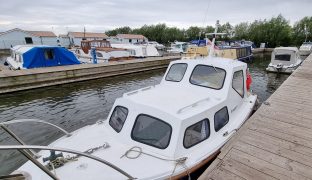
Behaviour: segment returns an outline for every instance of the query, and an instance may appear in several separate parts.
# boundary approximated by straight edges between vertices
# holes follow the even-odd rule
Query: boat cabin
[[[217,58],[213,58],[209,60],[181,60],[172,62],[159,85],[145,88],[124,94],[123,97],[116,100],[108,119],[107,125],[110,133],[120,140],[128,144],[133,144],[144,148],[167,157],[178,157],[206,147],[205,152],[220,147],[223,141],[224,133],[233,131],[233,127],[239,127],[244,121],[241,117],[246,116],[247,111],[242,110],[243,104],[248,98],[250,94],[247,90],[246,81],[246,75],[247,65],[241,62],[227,59]]]
[[[300,55],[298,49],[295,47],[278,47],[273,50],[271,58],[271,62],[273,65],[277,65],[281,63],[281,64],[286,65],[296,64],[298,60],[299,58],[300,60]]]

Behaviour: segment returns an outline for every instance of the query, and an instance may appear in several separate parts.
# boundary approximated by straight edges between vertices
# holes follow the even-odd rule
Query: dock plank
[[[281,179],[312,179],[312,70],[312,55],[310,55],[303,63],[275,92],[243,126],[239,130],[228,142],[222,149],[216,160],[209,166],[199,179],[201,180],[208,179]]]

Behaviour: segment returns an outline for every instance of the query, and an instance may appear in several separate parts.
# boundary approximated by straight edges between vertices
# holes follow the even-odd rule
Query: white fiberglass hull
[[[51,147],[59,147],[77,150],[83,152],[91,148],[102,146],[104,144],[108,144],[107,148],[97,150],[91,154],[103,159],[117,166],[132,176],[138,179],[166,179],[171,178],[176,179],[188,175],[185,173],[194,171],[203,165],[208,160],[214,157],[219,150],[241,126],[249,117],[253,110],[256,103],[257,97],[256,95],[249,95],[240,108],[236,109],[237,113],[230,119],[229,124],[211,143],[203,143],[186,156],[186,161],[182,164],[178,164],[170,158],[158,155],[142,148],[142,153],[134,152],[130,152],[128,156],[137,157],[132,159],[125,157],[125,153],[135,145],[123,144],[122,142],[118,142],[112,135],[107,133],[104,123],[100,124],[96,124],[82,128],[72,133],[72,136],[68,137],[63,137],[50,144]],[[69,162],[55,170],[56,176],[61,179],[73,179],[77,180],[88,179],[127,179],[126,177],[109,167],[89,159],[80,156],[77,160]],[[45,173],[38,168],[31,162],[27,162],[17,170],[26,172],[30,174],[33,180],[40,180],[49,178]],[[48,157],[50,153],[46,151],[42,151],[38,153],[44,157]],[[64,152],[64,157],[68,156],[74,156]],[[42,158],[38,159],[42,164]]]
[[[23,66],[21,62],[18,62],[13,59],[14,58],[8,57],[7,57],[6,61],[11,69],[17,70],[22,69],[26,69],[24,68],[23,67]]]

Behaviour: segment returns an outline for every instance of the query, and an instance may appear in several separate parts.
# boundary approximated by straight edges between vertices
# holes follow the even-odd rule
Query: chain
[[[46,166],[49,170],[54,170],[62,166],[68,162],[77,161],[80,156],[80,155],[71,156],[67,155],[66,157],[59,157],[54,160],[49,162]],[[87,149],[89,150],[84,151],[84,153],[89,154],[91,154],[100,149],[105,149],[110,147],[108,143],[106,141],[103,145],[93,148]]]

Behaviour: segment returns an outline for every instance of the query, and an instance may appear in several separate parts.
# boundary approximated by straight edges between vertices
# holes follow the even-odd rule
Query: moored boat
[[[302,62],[302,61],[299,54],[298,48],[294,47],[278,47],[273,50],[271,57],[271,61],[267,68],[265,69],[269,72],[284,73],[290,74],[294,71],[295,71],[297,67],[299,67]]]
[[[16,70],[24,69],[39,68],[45,67],[60,66],[80,64],[80,63],[73,53],[62,47],[56,46],[34,45],[18,45],[16,46],[15,46],[10,49],[11,53],[11,55],[6,59],[6,63],[11,69]]]
[[[180,60],[171,62],[160,84],[155,86],[144,88],[125,94],[116,100],[107,120],[93,125],[82,128],[72,133],[71,137],[63,137],[50,144],[49,147],[60,147],[66,149],[70,149],[81,152],[90,152],[90,154],[108,162],[121,169],[133,178],[144,179],[164,179],[169,178],[176,179],[186,176],[199,168],[216,156],[220,149],[246,120],[252,112],[256,102],[257,96],[251,93],[247,81],[247,64],[239,61],[214,57],[191,60]],[[67,153],[60,154],[52,152],[40,151],[38,161],[54,172],[56,177],[63,179],[127,179],[124,175],[108,166],[102,166],[88,158]],[[48,175],[42,171],[29,161],[19,168],[18,172],[28,172],[33,180],[40,179],[47,179]]]
[[[312,50],[312,42],[305,42],[300,46],[299,51],[300,55],[307,56],[311,54]]]
[[[96,51],[95,54],[98,62],[104,62],[116,60],[125,59],[130,59],[134,56],[134,52],[123,48],[118,48],[112,47],[109,41],[103,40],[84,40],[82,41],[81,42],[81,48],[78,48],[74,49],[74,52],[81,62],[88,63],[92,63],[93,61],[92,53],[91,48],[95,48]]]

